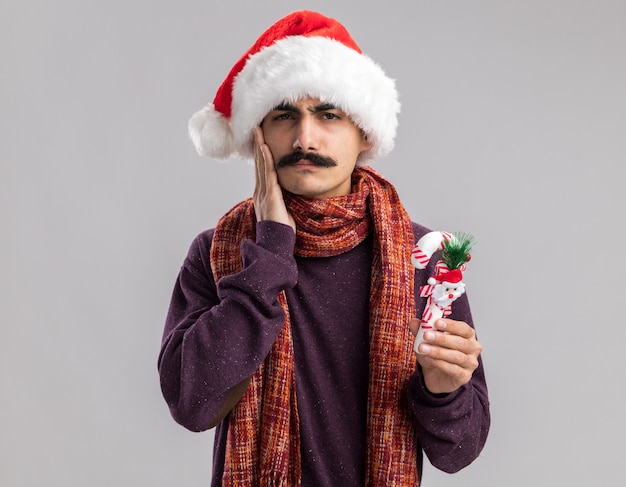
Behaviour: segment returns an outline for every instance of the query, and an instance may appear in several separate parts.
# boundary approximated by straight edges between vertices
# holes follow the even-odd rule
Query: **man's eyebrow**
[[[318,113],[324,111],[333,110],[337,108],[335,104],[329,103],[324,103],[308,109],[311,113]]]
[[[313,107],[307,108],[307,112],[308,111],[312,113],[317,113],[329,110],[337,109],[337,105],[330,103],[323,103]],[[291,112],[296,113],[300,113],[301,109],[297,107],[288,103],[281,103],[275,107],[274,110],[281,111]]]
[[[275,109],[274,110],[280,111],[284,111],[298,113],[300,112],[300,109],[288,103],[281,103],[273,108]]]

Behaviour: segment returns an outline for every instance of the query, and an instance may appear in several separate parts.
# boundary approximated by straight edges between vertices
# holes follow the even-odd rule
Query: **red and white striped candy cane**
[[[414,267],[418,269],[425,269],[432,255],[438,250],[443,249],[445,244],[454,238],[452,234],[444,231],[434,231],[426,234],[420,238],[412,250],[411,255],[411,261]],[[421,323],[414,344],[414,350],[418,353],[418,345],[424,341],[423,335],[425,331],[433,329],[436,320],[449,314],[451,310],[438,307],[432,299],[432,293],[435,281],[430,277],[428,285],[421,287],[420,297],[429,297],[421,319]],[[442,274],[449,269],[442,261],[438,261],[435,267],[435,276]]]
[[[435,251],[443,249],[445,242],[449,242],[453,237],[451,233],[440,231],[434,231],[428,233],[421,237],[413,248],[411,254],[411,263],[418,269],[425,269],[432,255]]]

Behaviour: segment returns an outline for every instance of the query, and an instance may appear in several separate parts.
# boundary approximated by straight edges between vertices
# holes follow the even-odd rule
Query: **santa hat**
[[[224,159],[234,155],[246,158],[253,158],[253,140],[252,131],[270,111],[283,102],[294,102],[303,97],[311,97],[333,104],[348,114],[357,127],[363,130],[373,147],[359,156],[359,164],[385,155],[393,148],[397,125],[397,115],[400,107],[394,81],[386,76],[382,69],[361,51],[344,26],[332,19],[315,12],[302,10],[294,12],[279,20],[263,33],[249,50],[239,59],[219,88],[212,103],[193,115],[189,123],[189,134],[199,153],[213,158]]]
[[[436,284],[438,282],[445,284],[455,285],[462,281],[463,275],[460,269],[454,269],[453,270],[447,271],[435,276],[429,278],[428,283],[432,285]]]

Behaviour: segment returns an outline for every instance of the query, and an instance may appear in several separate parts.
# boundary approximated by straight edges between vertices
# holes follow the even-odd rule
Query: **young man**
[[[412,346],[425,300],[415,296],[414,288],[425,284],[433,269],[418,271],[410,265],[410,250],[427,229],[410,221],[392,185],[364,163],[392,150],[399,107],[394,83],[361,51],[341,24],[317,13],[302,10],[286,16],[268,29],[233,68],[210,105],[192,117],[189,133],[201,154],[223,158],[235,153],[254,158],[256,179],[253,197],[235,206],[214,227],[195,238],[178,277],[167,318],[159,362],[162,390],[175,420],[193,432],[216,427],[212,486],[418,486],[424,450],[434,466],[452,473],[471,463],[483,448],[489,427],[489,406],[480,353],[466,297],[459,298],[449,319],[438,320],[436,331],[428,332],[417,356]]]

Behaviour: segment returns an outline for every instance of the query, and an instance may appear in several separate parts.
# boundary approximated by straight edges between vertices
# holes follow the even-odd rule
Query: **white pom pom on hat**
[[[227,120],[222,114],[215,110],[214,105],[209,105],[193,115],[189,122],[189,133],[193,143],[200,154],[221,159],[227,158],[236,151],[233,139],[233,135]]]
[[[368,151],[361,154],[358,164],[386,155],[393,148],[397,125],[397,117],[400,107],[394,81],[386,76],[383,70],[361,51],[344,26],[335,20],[315,12],[300,10],[283,17],[265,31],[233,67],[219,88],[212,103],[193,115],[189,122],[189,134],[199,153],[212,158],[225,159],[232,156],[253,158],[253,144],[252,131],[272,109],[284,102],[292,102],[304,97],[318,98],[326,103],[332,103],[347,113],[356,125],[363,130],[372,146]]]

